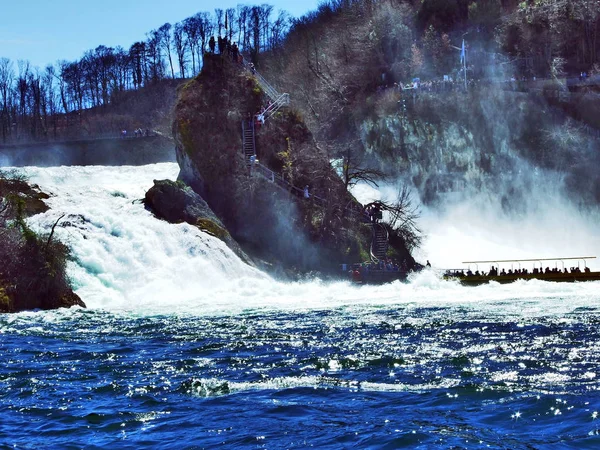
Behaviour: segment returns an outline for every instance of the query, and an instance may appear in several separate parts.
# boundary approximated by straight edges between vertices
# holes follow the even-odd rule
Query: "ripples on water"
[[[265,448],[318,447],[394,448],[399,447],[535,448],[553,446],[591,449],[600,445],[598,413],[599,311],[595,308],[577,308],[566,314],[527,318],[489,313],[474,307],[420,307],[414,304],[395,307],[349,306],[323,310],[287,311],[247,311],[239,315],[142,317],[127,313],[117,314],[99,310],[77,310],[0,316],[0,410],[0,444],[21,447],[58,446],[95,447],[210,447],[222,444],[231,447]]]

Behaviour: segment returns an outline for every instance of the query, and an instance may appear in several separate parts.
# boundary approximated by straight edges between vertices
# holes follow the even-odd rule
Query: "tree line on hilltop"
[[[16,64],[7,58],[0,58],[0,137],[3,142],[56,138],[66,123],[57,117],[62,114],[67,116],[92,108],[104,107],[110,104],[124,91],[139,89],[167,79],[188,78],[198,74],[202,66],[202,56],[208,49],[210,37],[226,37],[229,42],[236,42],[241,51],[254,56],[261,52],[272,50],[282,43],[291,23],[287,13],[281,11],[276,15],[272,5],[257,6],[240,5],[236,8],[215,9],[214,13],[200,12],[173,25],[166,23],[157,29],[147,33],[146,40],[135,42],[128,50],[121,47],[112,48],[101,45],[85,52],[81,59],[74,61],[61,60],[42,69],[32,66],[28,61],[20,60]]]
[[[307,101],[307,109],[317,110],[319,102],[335,111],[337,106],[350,102],[356,92],[372,91],[382,84],[406,81],[414,77],[437,77],[458,72],[462,39],[466,40],[469,76],[476,77],[513,75],[526,77],[600,72],[600,7],[597,0],[331,0],[322,3],[317,10],[293,20],[284,12],[276,13],[271,5],[247,6],[198,13],[173,25],[168,23],[146,34],[146,40],[134,43],[129,49],[100,46],[86,52],[78,61],[60,61],[41,70],[25,61],[14,62],[0,57],[0,139],[4,142],[60,138],[63,128],[76,121],[79,113],[91,108],[102,110],[116,101],[123,92],[152,86],[163,80],[194,77],[201,70],[203,54],[208,50],[210,37],[225,37],[256,62],[272,68],[273,77],[286,77],[286,84]]]

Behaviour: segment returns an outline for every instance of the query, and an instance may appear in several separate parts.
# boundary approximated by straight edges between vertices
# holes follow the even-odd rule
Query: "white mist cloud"
[[[471,190],[442,194],[442,201],[434,206],[420,206],[421,214],[418,224],[425,236],[422,247],[415,252],[415,257],[419,262],[429,259],[436,268],[463,268],[462,261],[478,261],[595,256],[600,257],[600,236],[597,225],[600,221],[600,211],[596,208],[580,208],[576,199],[566,196],[561,174],[531,168],[526,162],[521,160],[519,172],[505,177],[491,189],[479,191]],[[403,181],[398,179],[396,183],[381,184],[378,189],[365,185],[356,186],[352,193],[363,203],[381,199],[393,202]],[[600,270],[600,261],[585,260],[590,268]],[[413,200],[419,204],[419,192],[413,188]],[[566,267],[577,266],[578,261],[565,262]],[[543,263],[553,267],[554,263]]]

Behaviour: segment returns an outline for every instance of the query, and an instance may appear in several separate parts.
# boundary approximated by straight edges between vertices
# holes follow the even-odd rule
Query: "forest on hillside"
[[[414,77],[433,78],[445,75],[459,76],[459,58],[464,40],[468,77],[558,77],[583,73],[591,75],[600,73],[600,0],[372,0],[331,0],[322,3],[317,10],[297,19],[268,5],[238,7],[198,13],[175,24],[166,23],[127,48],[99,46],[86,52],[77,61],[59,61],[44,68],[33,67],[25,60],[14,61],[0,57],[0,138],[3,143],[51,140],[73,135],[67,131],[74,129],[93,135],[117,125],[118,119],[107,122],[101,127],[83,123],[82,117],[92,111],[97,115],[115,114],[110,108],[126,98],[129,105],[136,100],[126,94],[132,91],[144,91],[148,101],[157,105],[174,95],[167,89],[151,89],[167,81],[193,77],[201,70],[202,54],[211,51],[219,52],[218,44],[211,50],[211,38],[225,46],[235,43],[244,55],[276,77],[287,77],[279,84],[296,85],[299,92],[311,92],[311,101],[331,106],[333,112],[383,85],[409,81]],[[321,81],[316,93],[308,82],[307,73]],[[167,109],[155,114],[166,120]],[[172,92],[177,83],[170,82]],[[320,105],[310,105],[317,111]]]
[[[401,112],[402,87],[409,86],[408,94],[415,78],[434,90],[445,86],[444,79],[455,80],[451,89],[463,89],[463,80],[467,78],[469,86],[487,86],[513,80],[547,79],[554,89],[566,89],[565,76],[577,77],[584,72],[591,78],[600,73],[600,54],[598,30],[600,23],[600,9],[597,1],[573,0],[541,0],[524,2],[493,0],[472,0],[376,1],[356,0],[330,2],[295,22],[279,49],[262,56],[260,67],[269,79],[289,93],[303,113],[313,132],[331,156],[354,159],[358,165],[365,152],[365,137],[358,128],[365,119],[382,116],[387,112]],[[455,103],[445,105],[446,95],[419,106],[447,109]],[[437,111],[420,111],[422,117],[428,120],[438,116]],[[466,103],[471,97],[457,96]],[[464,42],[465,63],[461,57]]]

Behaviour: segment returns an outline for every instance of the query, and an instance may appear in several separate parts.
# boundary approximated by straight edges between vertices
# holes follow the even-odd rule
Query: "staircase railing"
[[[283,96],[287,96],[287,102],[285,105],[289,104],[289,94],[281,94],[260,74],[250,62],[247,58],[243,58],[243,64],[245,68],[251,72],[256,79],[260,87],[271,100],[271,101],[275,103]]]
[[[256,151],[254,123],[252,121],[252,149],[246,140],[246,133],[248,125],[243,120],[242,124],[243,148],[247,162],[250,167],[251,174],[260,176],[270,182],[275,184],[300,197],[304,197],[305,193],[304,190],[295,186],[281,175],[261,164],[256,160],[252,160],[251,156],[256,157]],[[288,93],[281,94],[258,72],[248,59],[242,58],[243,65],[256,79],[260,87],[270,99],[271,103],[262,113],[263,119],[270,118],[283,107],[290,105],[290,97]],[[344,208],[344,212],[349,215],[353,215],[360,219],[364,219],[363,211],[361,205],[357,209],[353,204],[349,204]],[[323,205],[326,204],[326,199],[310,193],[308,197]]]
[[[264,77],[254,70],[253,73],[262,89],[272,101],[276,101],[280,96],[279,92],[272,86],[268,83]]]
[[[275,101],[271,103],[268,107],[263,113],[265,119],[273,116],[280,108],[284,106],[288,106],[290,102],[289,98],[289,94],[285,93],[280,95]]]
[[[379,251],[378,247],[379,243],[378,236],[380,233],[383,237],[383,233],[385,233],[385,250],[387,254],[387,249],[389,245],[389,233],[386,227],[379,223],[373,223],[373,238],[371,244],[370,252],[371,258],[374,263],[378,263],[381,259],[375,253]]]
[[[253,165],[253,173],[262,177],[268,181],[272,183],[276,184],[282,187],[296,195],[302,197],[304,196],[304,189],[295,186],[281,175],[273,171],[262,164],[256,161]],[[310,193],[308,197],[321,204],[325,204],[326,200],[319,196]]]
[[[254,125],[254,121],[252,120],[247,121],[243,119],[242,124],[242,133],[243,151],[248,163],[250,162],[250,156],[256,156],[256,146]],[[250,143],[247,139],[247,135],[249,135],[248,138],[250,138]]]
[[[294,185],[282,175],[268,168],[256,160],[252,161],[248,158],[247,162],[250,167],[250,173],[253,175],[259,176],[267,181],[276,185],[288,192],[290,192],[299,197],[304,197],[305,193],[304,190]],[[353,216],[358,220],[369,222],[369,218],[365,215],[361,204],[349,203],[343,210],[348,216]],[[309,193],[309,198],[313,199],[317,204],[324,205],[327,203],[326,199],[312,193]],[[387,229],[380,224],[376,224],[379,226],[386,232],[386,241],[389,240],[389,235]],[[371,254],[373,254],[373,241],[371,247]]]

